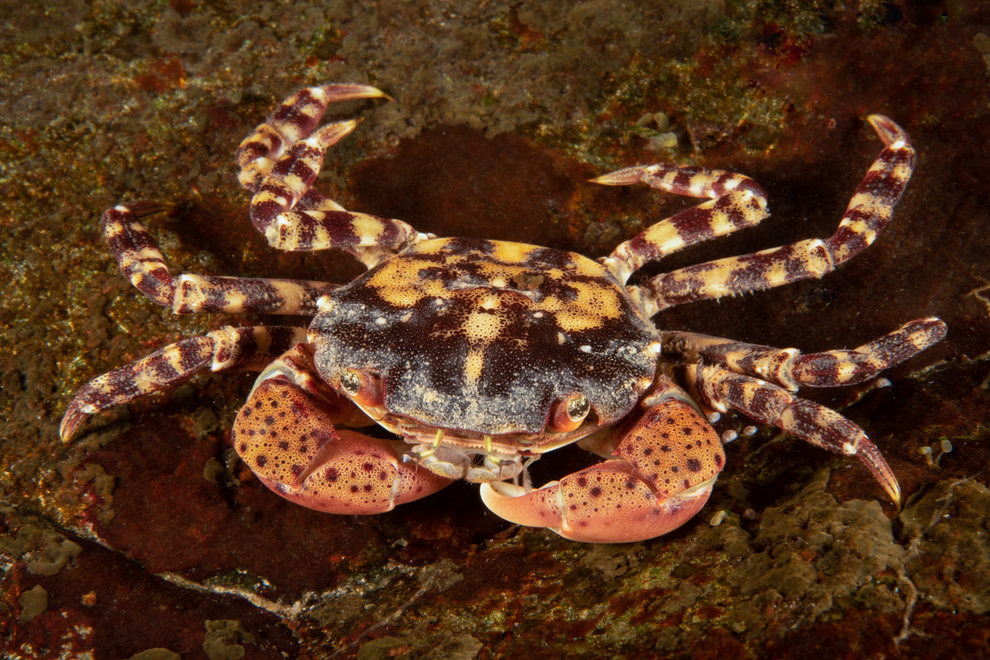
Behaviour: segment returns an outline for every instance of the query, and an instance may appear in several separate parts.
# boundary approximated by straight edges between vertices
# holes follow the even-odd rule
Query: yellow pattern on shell
[[[563,268],[548,268],[525,263],[540,248],[532,245],[500,241],[488,241],[490,252],[475,250],[459,252],[454,244],[456,239],[444,238],[428,240],[416,245],[410,252],[387,261],[370,277],[368,284],[387,303],[397,308],[411,308],[427,297],[443,300],[461,298],[466,291],[480,287],[490,287],[488,294],[476,299],[478,308],[493,312],[502,306],[502,300],[510,297],[517,302],[526,300],[533,314],[552,314],[562,332],[578,332],[600,327],[605,319],[616,319],[621,315],[622,301],[619,293],[604,268],[597,263],[578,254],[568,253],[570,260]],[[439,278],[426,274],[426,270],[441,268],[449,272],[465,273],[468,262],[475,267],[475,272],[485,280],[474,287],[464,283],[453,289]],[[546,282],[562,282],[575,296],[570,300],[555,294],[540,294],[540,287]],[[473,334],[479,320],[473,316],[464,329],[466,334]],[[429,259],[434,255],[442,256],[442,260]]]

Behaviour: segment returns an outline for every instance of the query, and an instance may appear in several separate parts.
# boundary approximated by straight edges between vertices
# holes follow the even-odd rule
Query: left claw
[[[402,461],[404,442],[370,437],[351,430],[334,428],[333,420],[340,415],[336,402],[314,396],[283,374],[260,381],[235,420],[232,435],[237,452],[262,483],[283,497],[308,508],[336,514],[372,514],[390,511],[396,506],[431,494],[448,485],[451,481],[417,466]]]
[[[263,483],[281,496],[305,507],[336,514],[373,514],[392,510],[395,506],[429,495],[448,485],[452,481],[401,459],[406,445],[403,441],[375,438],[347,429],[338,429],[337,425],[360,425],[369,421],[356,406],[326,385],[314,369],[312,347],[300,343],[268,366],[259,377],[245,404],[238,413],[232,429],[232,439],[239,456]]]
[[[696,514],[705,504],[724,461],[721,443],[714,431],[692,406],[676,398],[667,398],[648,410],[610,452],[614,458],[572,474],[529,493],[521,487],[503,482],[483,483],[481,493],[485,505],[499,516],[518,524],[549,528],[566,538],[586,542],[614,543],[647,540],[674,530]]]

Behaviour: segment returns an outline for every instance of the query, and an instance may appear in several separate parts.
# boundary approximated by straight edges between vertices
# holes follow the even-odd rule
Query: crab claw
[[[577,541],[599,543],[612,543],[642,541],[665,534],[679,527],[696,514],[706,502],[715,481],[714,477],[691,489],[671,498],[662,498],[644,481],[635,476],[633,467],[624,461],[608,461],[573,474],[527,494],[521,487],[503,482],[482,484],[481,495],[486,506],[501,517],[521,525],[548,528],[566,538]]]
[[[397,505],[427,496],[448,485],[450,481],[414,464],[401,462],[401,453],[404,445],[401,441],[374,438],[352,431],[335,429],[332,422],[340,412],[332,403],[309,394],[282,374],[259,382],[236,418],[232,433],[236,451],[263,483],[281,496],[305,507],[336,514],[371,514],[389,511]]]
[[[597,452],[612,454],[614,458],[564,477],[539,489],[528,492],[521,487],[503,482],[484,483],[480,491],[485,505],[495,514],[517,524],[549,528],[564,537],[575,541],[607,543],[640,541],[656,537],[676,529],[697,513],[705,504],[724,462],[724,456],[718,436],[693,407],[681,400],[668,398],[651,408],[613,447],[610,443],[592,448]]]

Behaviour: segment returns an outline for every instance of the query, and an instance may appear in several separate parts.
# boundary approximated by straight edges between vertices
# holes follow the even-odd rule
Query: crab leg
[[[243,141],[238,151],[238,162],[242,169],[239,178],[243,185],[254,193],[250,207],[250,218],[272,247],[288,251],[305,251],[335,248],[350,252],[370,268],[384,257],[423,237],[405,222],[349,211],[311,189],[323,164],[325,150],[347,136],[358,124],[357,120],[335,122],[313,131],[330,102],[350,99],[383,97],[383,93],[373,87],[361,85],[328,85],[303,89],[287,99],[256,132]]]
[[[287,279],[222,277],[185,274],[175,277],[170,274],[163,256],[154,240],[139,219],[160,211],[161,207],[151,202],[117,206],[104,213],[104,235],[117,260],[122,273],[133,285],[161,306],[171,307],[174,313],[211,312],[315,315],[317,311],[316,300],[334,289],[338,286],[322,282]]]
[[[402,462],[402,454],[407,446],[403,441],[374,438],[353,431],[334,428],[338,424],[354,424],[357,408],[327,386],[312,367],[312,349],[307,345],[299,345],[269,366],[259,377],[244,407],[239,411],[232,430],[233,443],[239,455],[265,485],[283,497],[308,508],[339,514],[371,514],[389,511],[397,505],[428,496],[452,482],[413,463]]]
[[[260,369],[275,356],[282,354],[291,346],[305,339],[305,329],[284,326],[228,327],[197,337],[188,338],[169,345],[139,360],[98,377],[81,388],[67,409],[61,423],[60,436],[66,442],[72,439],[81,424],[90,416],[108,408],[126,403],[139,397],[162,389],[171,384],[182,381],[201,369],[208,367],[214,372],[233,368]]]
[[[651,315],[668,307],[694,301],[757,291],[805,279],[816,279],[822,277],[869,246],[891,218],[894,206],[900,198],[913,171],[915,153],[905,132],[889,118],[872,114],[868,119],[885,146],[861,182],[851,200],[836,232],[827,239],[810,239],[746,255],[716,260],[664,273],[630,289],[645,303],[647,314]]]
[[[816,403],[796,397],[777,386],[747,375],[733,373],[721,367],[702,365],[692,365],[685,370],[685,380],[700,402],[720,412],[726,412],[730,407],[759,422],[774,425],[815,446],[837,453],[860,458],[895,504],[900,503],[900,489],[897,479],[877,447],[868,438],[861,428],[838,413]]]
[[[275,162],[285,151],[287,147],[310,135],[319,123],[331,103],[358,99],[381,98],[386,96],[382,91],[372,86],[359,84],[333,84],[301,89],[284,100],[272,113],[266,121],[258,126],[253,133],[242,141],[237,150],[236,161],[240,169],[237,180],[251,192],[257,192],[263,180],[270,172]],[[338,139],[347,134],[347,129]]]
[[[625,283],[631,274],[647,263],[661,258],[690,245],[728,234],[743,228],[756,225],[768,215],[766,194],[754,180],[743,175],[721,170],[709,170],[698,167],[664,163],[651,165],[630,167],[600,176],[592,181],[603,185],[622,186],[643,182],[655,189],[675,194],[696,197],[707,197],[711,200],[676,214],[651,226],[633,238],[620,244],[602,262],[620,283]]]
[[[481,495],[486,506],[499,516],[518,524],[549,528],[566,538],[586,542],[616,543],[649,539],[676,529],[698,512],[706,502],[716,479],[725,462],[720,440],[708,423],[674,384],[661,377],[660,387],[644,401],[645,411],[621,437],[601,438],[581,445],[610,459],[532,491],[504,482],[482,484]]]
[[[807,354],[803,354],[797,349],[780,349],[689,332],[671,331],[662,333],[663,354],[676,361],[701,362],[717,365],[736,373],[757,377],[772,382],[793,392],[803,386],[816,387],[833,387],[855,384],[876,376],[880,372],[911,358],[943,339],[947,330],[945,325],[939,318],[932,317],[909,322],[893,332],[851,350],[836,350]]]

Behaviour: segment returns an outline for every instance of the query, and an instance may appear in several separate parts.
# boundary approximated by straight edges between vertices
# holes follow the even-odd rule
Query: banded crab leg
[[[316,300],[338,286],[324,282],[273,278],[241,278],[184,274],[174,277],[170,274],[164,258],[157,245],[139,218],[161,211],[162,207],[151,202],[116,206],[104,213],[104,234],[124,276],[137,288],[158,304],[170,308],[176,313],[212,312],[239,313],[245,312],[292,315],[315,315],[317,310]]]
[[[680,212],[651,226],[633,238],[618,245],[602,263],[620,283],[625,283],[634,272],[647,263],[658,260],[683,248],[699,242],[726,235],[740,229],[756,225],[768,215],[766,193],[753,179],[737,173],[669,163],[629,167],[592,179],[596,183],[613,186],[624,186],[642,182],[657,190],[691,197],[710,198],[710,200]]]
[[[254,193],[250,206],[251,221],[273,248],[289,251],[306,251],[336,248],[349,252],[370,268],[388,256],[425,237],[404,222],[346,210],[312,187],[322,166],[326,149],[340,141],[357,127],[358,120],[335,122],[315,129],[330,103],[344,100],[385,97],[383,92],[368,85],[332,84],[303,89],[290,96],[239,146],[237,160],[241,170],[238,180]]]
[[[187,338],[166,346],[139,360],[98,377],[81,388],[68,407],[61,422],[60,435],[64,442],[70,441],[87,418],[103,410],[120,405],[187,379],[199,370],[207,368],[215,372],[231,369],[262,369],[269,361],[306,338],[306,329],[284,326],[228,327],[197,337]]]
[[[683,366],[682,377],[697,401],[715,410],[723,413],[731,408],[758,422],[775,426],[817,447],[848,456],[858,456],[895,504],[900,504],[900,486],[893,472],[879,450],[860,427],[840,414],[816,403],[794,396],[781,387],[748,375],[733,373],[723,367],[699,364]]]
[[[308,508],[336,514],[372,514],[388,511],[398,505],[427,496],[450,484],[453,480],[439,476],[413,462],[403,462],[402,457],[408,445],[402,441],[371,437],[354,431],[334,427],[343,424],[355,426],[370,422],[353,404],[326,385],[315,371],[312,350],[306,343],[294,347],[262,372],[245,404],[238,413],[232,431],[233,445],[242,459],[266,486],[283,497]]]
[[[816,279],[822,277],[869,246],[888,223],[913,171],[915,154],[907,135],[898,125],[885,116],[871,115],[867,119],[883,142],[884,147],[855,191],[835,233],[827,239],[810,239],[746,255],[716,260],[661,274],[629,289],[643,302],[647,313],[651,315],[668,307],[694,301],[757,291],[805,279]]]
[[[862,382],[893,366],[907,360],[942,340],[947,332],[946,325],[938,318],[930,317],[912,321],[890,333],[856,348],[848,350],[835,350],[805,354],[794,348],[780,349],[689,332],[669,331],[661,333],[663,354],[675,362],[700,362],[722,367],[736,373],[755,377],[772,382],[794,393],[801,387],[833,387],[850,385]]]
[[[318,125],[330,104],[351,100],[381,98],[386,96],[382,91],[372,86],[359,84],[333,84],[301,89],[286,98],[253,133],[242,141],[237,150],[236,163],[240,169],[238,177],[240,184],[253,193],[258,191],[263,181],[270,173],[278,159],[294,144],[310,135]],[[336,138],[341,139],[356,126],[356,121],[344,121],[337,124],[343,130]]]
[[[488,508],[501,517],[518,524],[548,528],[569,539],[586,542],[616,543],[650,539],[676,529],[696,514],[705,504],[725,460],[720,439],[688,397],[676,384],[661,374],[648,397],[644,398],[639,416],[631,425],[612,434],[587,438],[579,444],[607,460],[534,490],[503,482],[486,483],[481,486],[482,499]]]

